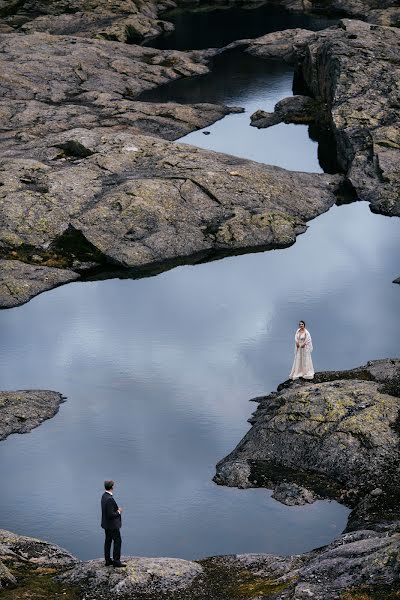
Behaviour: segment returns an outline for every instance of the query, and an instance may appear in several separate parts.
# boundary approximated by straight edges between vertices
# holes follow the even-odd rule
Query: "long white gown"
[[[314,375],[314,369],[311,356],[311,353],[313,349],[311,335],[305,328],[302,334],[299,328],[295,335],[295,354],[292,369],[290,375],[290,379],[296,379],[300,378],[309,379],[313,379]],[[304,348],[302,347],[296,348],[298,343],[301,347],[304,343]]]

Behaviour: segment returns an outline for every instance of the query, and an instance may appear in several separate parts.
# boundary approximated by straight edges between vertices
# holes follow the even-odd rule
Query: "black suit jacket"
[[[101,508],[102,512],[101,527],[104,529],[121,529],[121,516],[118,510],[118,506],[112,495],[105,491],[101,499]]]

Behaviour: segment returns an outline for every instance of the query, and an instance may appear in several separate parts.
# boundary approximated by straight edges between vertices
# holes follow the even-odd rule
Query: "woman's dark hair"
[[[104,480],[104,487],[106,491],[109,491],[113,489],[114,485],[114,481],[110,480],[106,480],[105,482]]]
[[[299,323],[300,326],[300,323],[303,323],[305,328],[306,326],[306,324],[304,320],[300,320]]]

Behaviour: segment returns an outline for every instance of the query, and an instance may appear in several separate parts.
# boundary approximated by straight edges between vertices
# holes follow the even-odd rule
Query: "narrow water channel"
[[[284,62],[261,59],[247,54],[239,49],[223,52],[213,60],[211,72],[203,76],[181,79],[142,94],[140,98],[147,101],[164,102],[195,103],[207,102],[245,108],[243,113],[228,115],[212,125],[191,133],[180,139],[179,143],[187,143],[203,148],[221,152],[293,170],[321,173],[323,170],[320,164],[319,148],[317,142],[309,137],[309,127],[304,125],[280,124],[261,130],[250,126],[250,115],[258,109],[273,111],[275,104],[281,99],[292,95],[293,68]]]
[[[337,503],[324,501],[305,507],[286,507],[272,500],[268,491],[227,489],[211,482],[216,462],[231,450],[249,427],[246,421],[254,407],[248,399],[271,390],[288,375],[292,359],[293,332],[299,318],[305,319],[314,337],[316,369],[347,369],[374,358],[398,355],[400,334],[398,286],[391,283],[397,274],[400,237],[397,220],[372,214],[364,202],[334,208],[311,223],[310,228],[290,249],[234,257],[202,265],[180,267],[150,279],[74,283],[41,295],[22,307],[0,313],[0,377],[3,389],[42,388],[59,390],[69,397],[57,416],[27,435],[15,435],[0,444],[0,475],[7,485],[3,487],[0,514],[1,527],[52,540],[85,559],[101,555],[102,535],[99,526],[99,497],[102,479],[112,477],[118,482],[117,495],[124,508],[124,552],[128,554],[177,556],[191,558],[225,553],[248,552],[298,553],[326,543],[344,528],[348,511]]]

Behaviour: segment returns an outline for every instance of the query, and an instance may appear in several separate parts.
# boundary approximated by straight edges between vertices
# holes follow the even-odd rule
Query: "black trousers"
[[[106,562],[111,562],[110,554],[112,542],[113,542],[113,561],[120,561],[121,553],[121,545],[122,541],[119,529],[105,529],[105,535],[104,554]]]

